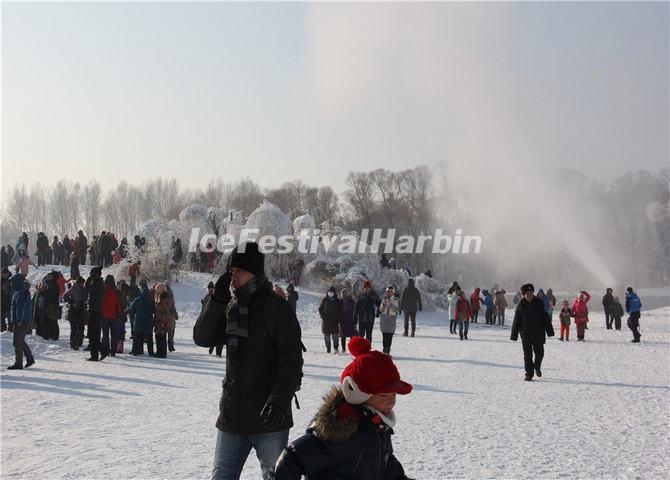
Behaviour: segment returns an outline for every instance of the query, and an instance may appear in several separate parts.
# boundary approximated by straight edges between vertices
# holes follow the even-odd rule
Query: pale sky
[[[62,177],[84,183],[95,178],[107,189],[123,179],[135,184],[157,176],[176,177],[183,187],[205,187],[212,176],[234,181],[248,176],[267,188],[298,177],[313,185],[330,185],[341,191],[346,173],[385,167],[393,170],[442,162],[484,175],[497,169],[536,168],[550,176],[557,168],[573,168],[608,179],[638,167],[656,170],[668,164],[669,68],[669,3],[434,3],[310,4],[288,3],[49,3],[2,3],[2,192],[21,182],[51,185]]]

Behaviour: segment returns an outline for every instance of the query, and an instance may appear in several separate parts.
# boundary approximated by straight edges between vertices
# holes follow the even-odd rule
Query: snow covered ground
[[[585,344],[548,339],[542,379],[524,383],[521,344],[509,341],[509,328],[472,325],[468,342],[448,333],[443,313],[419,314],[416,338],[395,337],[392,353],[403,378],[415,386],[411,395],[398,398],[395,452],[410,476],[419,479],[469,478],[667,478],[670,468],[670,307],[642,313],[642,344],[630,344],[630,331],[605,331],[603,315],[593,313]],[[225,362],[193,344],[190,334],[210,275],[188,274],[174,287],[180,314],[176,335],[176,351],[166,359],[122,355],[96,363],[83,361],[87,354],[68,350],[69,324],[61,321],[61,339],[55,343],[27,337],[38,363],[25,371],[6,371],[14,359],[10,332],[1,334],[1,473],[3,478],[209,478],[216,433],[214,426]],[[320,294],[300,290],[299,315],[306,347],[303,387],[290,439],[301,435],[330,385],[339,382],[339,375],[351,357],[325,354],[316,311]],[[252,452],[242,478],[260,479],[259,463]],[[374,340],[375,347],[380,348],[381,335],[377,329]]]

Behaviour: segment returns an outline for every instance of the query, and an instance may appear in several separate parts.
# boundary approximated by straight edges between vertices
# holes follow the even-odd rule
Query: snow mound
[[[199,204],[195,204],[187,207],[182,210],[179,215],[179,220],[182,222],[186,222],[198,224],[206,223],[208,216],[208,209],[206,206]]]
[[[274,236],[277,238],[288,235],[292,235],[293,231],[293,226],[289,216],[282,211],[279,207],[265,200],[257,209],[252,212],[247,220],[245,227],[248,229],[258,229],[257,239],[267,235]]]

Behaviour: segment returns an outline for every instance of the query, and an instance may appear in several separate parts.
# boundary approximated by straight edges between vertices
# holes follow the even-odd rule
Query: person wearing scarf
[[[216,283],[213,293],[201,312],[203,322],[220,326],[223,333],[216,339],[226,344],[226,369],[216,426],[218,430],[215,451],[212,479],[238,479],[252,447],[260,461],[263,480],[273,478],[273,466],[288,442],[289,429],[293,426],[291,402],[301,382],[302,364],[301,331],[295,313],[287,301],[274,293],[264,271],[264,256],[256,243],[242,243],[232,252],[228,262],[228,275],[222,275]]]

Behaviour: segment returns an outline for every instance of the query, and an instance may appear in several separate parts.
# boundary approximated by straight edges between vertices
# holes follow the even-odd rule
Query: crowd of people
[[[296,314],[299,296],[291,282],[285,290],[269,282],[264,273],[264,256],[252,242],[241,251],[233,250],[225,273],[216,281],[208,284],[201,312],[192,332],[195,343],[221,355],[226,346],[226,375],[221,398],[212,478],[238,478],[251,447],[256,449],[264,479],[297,479],[306,473],[328,472],[339,475],[351,471],[363,478],[407,479],[400,462],[392,455],[391,434],[396,422],[393,412],[396,394],[410,394],[412,386],[401,380],[390,354],[399,315],[404,314],[404,337],[415,337],[418,313],[423,310],[421,294],[411,278],[401,293],[395,285],[388,285],[380,296],[366,280],[357,298],[347,289],[329,288],[318,306],[327,353],[349,352],[356,358],[341,372],[340,385],[328,391],[309,431],[289,444],[288,435],[292,424],[291,405],[301,384],[304,347]],[[33,332],[47,340],[59,339],[58,320],[62,317],[61,300],[67,307],[71,349],[80,351],[86,338],[91,362],[122,353],[129,324],[133,355],[144,355],[144,343],[150,356],[164,357],[174,349],[175,323],[178,317],[174,295],[169,280],[150,286],[140,275],[141,261],[129,264],[129,284],[108,274],[103,279],[101,266],[91,268],[89,276],[66,279],[60,271],[48,272],[38,283],[32,296],[27,278],[19,269],[13,276],[7,267],[2,270],[2,327],[12,329],[15,360],[12,370],[30,367],[36,362],[25,337]],[[552,319],[557,300],[551,289],[535,291],[533,284],[524,284],[511,301],[515,306],[510,339],[522,339],[526,381],[540,376],[546,337],[554,335]],[[450,331],[467,341],[470,322],[477,323],[481,309],[488,326],[505,326],[506,292],[496,285],[490,289],[474,288],[468,296],[456,281],[448,290]],[[590,293],[581,290],[572,301],[562,300],[559,315],[561,340],[569,341],[571,320],[576,323],[578,340],[583,342],[588,325]],[[623,307],[609,288],[602,300],[608,329],[620,330]],[[629,314],[628,325],[639,343],[640,299],[630,286],[626,293],[625,311]],[[382,352],[372,350],[372,335],[377,317],[382,335]],[[373,458],[385,458],[383,463],[374,462]]]
[[[395,285],[388,285],[385,289],[383,295],[379,296],[373,288],[370,281],[364,281],[362,294],[355,298],[347,289],[343,289],[338,293],[335,287],[330,287],[320,303],[319,308],[319,314],[321,318],[321,328],[327,352],[339,354],[341,344],[343,354],[347,352],[347,340],[357,336],[362,336],[371,342],[375,319],[379,318],[380,330],[382,334],[383,352],[390,355],[393,337],[397,329],[397,317],[404,312],[404,336],[414,337],[416,329],[416,316],[418,311],[422,311],[422,305],[420,291],[415,287],[414,280],[410,279],[407,286],[400,295]]]
[[[164,358],[168,351],[174,351],[174,333],[178,315],[173,292],[169,281],[155,283],[150,289],[145,278],[138,281],[140,261],[130,264],[129,271],[130,284],[123,279],[116,281],[113,275],[102,276],[102,268],[98,266],[92,268],[86,280],[81,275],[67,281],[62,272],[54,270],[48,273],[35,284],[34,293],[30,293],[31,285],[25,274],[20,271],[12,274],[8,268],[2,268],[2,331],[9,330],[14,333],[15,363],[9,368],[20,369],[31,366],[35,361],[25,340],[26,336],[34,333],[45,340],[58,340],[60,335],[59,321],[63,316],[63,306],[67,306],[65,317],[70,325],[70,349],[77,351],[83,347],[84,340],[88,338],[88,345],[82,350],[90,352],[89,361],[100,361],[109,356],[124,353],[124,344],[129,324],[132,343],[130,355],[143,355],[145,343],[149,355]],[[22,362],[24,354],[28,361],[24,366]],[[156,348],[154,352],[154,335]]]
[[[114,233],[103,231],[98,235],[94,235],[90,241],[80,229],[76,236],[70,239],[67,233],[60,240],[58,235],[54,235],[51,241],[45,233],[38,232],[35,241],[35,255],[37,259],[37,266],[50,265],[59,265],[76,267],[87,264],[87,256],[89,265],[107,267],[119,262],[128,256],[129,250],[128,241],[124,236],[119,243]],[[22,258],[30,258],[29,249],[30,241],[27,233],[23,232],[18,238],[14,247],[10,244],[0,248],[0,261],[2,268],[20,264]],[[136,243],[141,240],[137,236]]]

